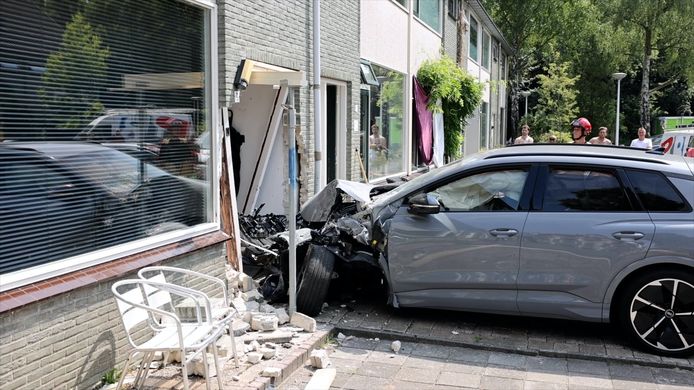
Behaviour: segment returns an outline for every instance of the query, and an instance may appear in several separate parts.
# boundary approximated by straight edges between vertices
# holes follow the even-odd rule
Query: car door
[[[463,174],[445,182],[423,189],[412,195],[425,193],[438,199],[441,209],[439,213],[431,215],[417,215],[408,211],[408,198],[399,208],[390,222],[387,248],[391,285],[400,305],[508,313],[516,313],[516,281],[518,269],[520,239],[527,213],[528,202],[523,200],[528,198],[534,171],[528,166],[506,166]]]
[[[518,307],[522,314],[597,320],[601,318],[602,300],[612,276],[627,265],[645,257],[654,235],[654,226],[647,212],[641,210],[631,192],[625,187],[626,179],[622,171],[613,167],[574,165],[546,165],[541,170],[533,200],[533,206],[528,216],[522,239],[518,280]]]

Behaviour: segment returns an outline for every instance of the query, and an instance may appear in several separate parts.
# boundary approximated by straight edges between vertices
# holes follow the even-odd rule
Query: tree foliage
[[[109,55],[109,49],[103,47],[101,39],[80,12],[74,14],[71,20],[67,25],[63,34],[60,49],[48,56],[46,70],[43,76],[43,87],[39,92],[49,111],[54,117],[55,123],[59,123],[58,127],[65,129],[72,129],[77,128],[102,112],[104,108],[99,99],[99,94],[102,89],[107,67],[106,61]]]
[[[481,102],[482,92],[482,84],[476,81],[473,77],[457,66],[453,59],[444,55],[440,59],[424,61],[417,73],[417,78],[429,95],[429,110],[433,112],[443,112],[444,126],[444,153],[449,158],[454,159],[459,157],[463,136],[462,130],[467,121],[473,114]],[[441,101],[441,109],[436,105],[439,100]]]
[[[569,74],[569,63],[558,64],[552,63],[544,69],[546,74],[542,74],[538,76],[539,87],[537,91],[538,95],[538,105],[530,120],[532,125],[534,123],[535,132],[550,132],[559,133],[566,130],[569,124],[578,115],[578,108],[576,104],[576,98],[578,93],[574,86],[579,76],[571,77]]]

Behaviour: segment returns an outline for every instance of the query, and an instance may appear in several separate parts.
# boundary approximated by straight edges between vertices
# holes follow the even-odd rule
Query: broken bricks
[[[291,315],[290,324],[301,328],[307,332],[312,333],[316,331],[316,320],[304,314],[296,312]]]
[[[311,366],[318,369],[327,368],[331,363],[325,350],[313,350],[310,355],[310,360]]]
[[[251,329],[261,331],[272,331],[277,330],[278,326],[278,320],[277,316],[273,314],[261,313],[255,314],[254,312],[251,317]]]

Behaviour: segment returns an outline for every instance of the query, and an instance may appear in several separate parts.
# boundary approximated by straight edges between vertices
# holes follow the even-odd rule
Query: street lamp
[[[617,80],[617,91],[616,110],[616,114],[615,137],[615,145],[619,145],[619,128],[620,106],[620,87],[621,81],[627,74],[618,72],[611,75],[613,79]]]
[[[525,115],[523,116],[527,116],[528,114],[528,97],[531,93],[532,92],[525,90],[527,91],[521,91],[520,94],[525,97]]]

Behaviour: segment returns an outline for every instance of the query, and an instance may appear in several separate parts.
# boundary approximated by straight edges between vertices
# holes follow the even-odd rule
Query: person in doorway
[[[375,119],[371,119],[371,134],[369,138],[369,161],[371,168],[371,174],[381,175],[385,172],[385,168],[387,160],[387,141],[385,137],[380,134],[380,129]]]
[[[651,139],[647,138],[646,137],[646,132],[645,128],[641,127],[638,130],[638,138],[631,141],[630,147],[634,148],[647,149],[652,149],[652,143]]]
[[[592,130],[592,126],[590,122],[585,118],[582,117],[575,120],[571,123],[572,131],[572,139],[574,144],[586,144],[586,139]]]
[[[605,127],[600,127],[599,129],[599,133],[597,137],[593,137],[589,142],[590,144],[605,145],[612,145],[612,141],[607,138],[606,139],[608,129]]]
[[[514,142],[514,144],[529,144],[534,142],[533,138],[529,136],[530,127],[526,124],[525,123],[521,128],[521,136],[517,137]]]

